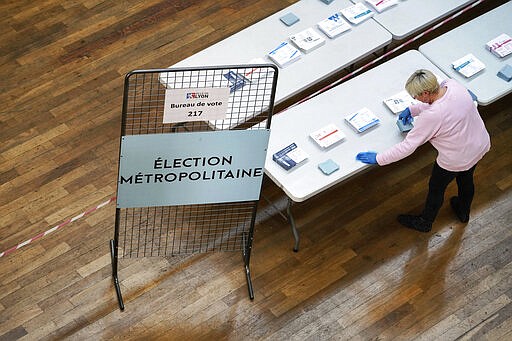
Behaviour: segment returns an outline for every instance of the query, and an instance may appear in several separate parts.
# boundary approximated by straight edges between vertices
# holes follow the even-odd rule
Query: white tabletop
[[[419,47],[419,51],[451,77],[461,82],[478,97],[478,104],[487,105],[510,93],[512,89],[512,82],[508,82],[496,76],[499,70],[507,64],[512,64],[512,55],[502,58],[497,57],[485,48],[485,44],[500,34],[505,33],[512,37],[512,0],[460,26]],[[465,78],[452,68],[452,62],[462,57],[470,52],[485,64],[486,69],[469,78]]]
[[[477,1],[475,0],[400,0],[398,4],[374,15],[374,19],[392,34],[394,40],[401,40],[413,34],[460,9],[467,5]],[[366,4],[363,0],[352,0],[352,2],[362,2]]]
[[[283,41],[288,40],[289,36],[310,27],[314,28],[318,32],[326,39],[326,43],[313,51],[302,55],[301,59],[279,70],[279,74],[275,100],[276,105],[285,100],[370,54],[382,48],[391,42],[391,35],[377,23],[370,19],[356,26],[352,25],[352,29],[333,39],[328,38],[315,26],[318,22],[330,16],[345,7],[352,5],[349,0],[337,0],[328,5],[319,0],[302,0],[223,40],[179,62],[171,67],[182,67],[245,64],[256,58],[263,58],[267,63],[271,61],[265,56]],[[300,21],[289,27],[282,23],[279,18],[290,12],[299,17]]]
[[[272,117],[270,138],[265,165],[265,172],[294,202],[301,202],[330,187],[345,180],[369,167],[354,158],[359,151],[373,151],[380,152],[402,140],[404,136],[399,131],[396,125],[397,116],[391,113],[383,103],[383,100],[403,90],[405,82],[414,71],[421,68],[429,69],[442,78],[447,77],[418,51],[413,50],[399,56],[311,99]],[[289,171],[285,170],[272,160],[272,154],[294,142],[310,155],[308,160]],[[359,134],[345,123],[344,117],[366,106],[377,115],[381,121],[379,125]],[[333,123],[345,133],[346,139],[325,150],[321,149],[308,135],[312,132],[330,123]],[[340,165],[340,169],[330,175],[324,175],[318,168],[318,164],[330,158]]]

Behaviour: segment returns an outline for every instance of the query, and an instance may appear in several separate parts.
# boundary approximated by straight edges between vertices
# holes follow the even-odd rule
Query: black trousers
[[[474,187],[473,176],[476,165],[466,171],[456,172],[449,171],[442,168],[435,162],[433,167],[431,176],[429,182],[429,189],[425,205],[422,216],[426,221],[430,222],[434,221],[443,203],[445,191],[450,182],[455,178],[458,186],[459,209],[460,213],[469,215],[471,205],[474,195]]]

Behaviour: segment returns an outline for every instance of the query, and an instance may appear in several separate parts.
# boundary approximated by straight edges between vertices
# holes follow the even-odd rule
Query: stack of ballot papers
[[[336,13],[325,19],[320,21],[317,25],[320,30],[330,38],[334,38],[347,31],[351,29],[351,26],[343,18],[341,13]]]
[[[354,24],[358,24],[370,18],[374,15],[374,12],[362,3],[359,2],[351,6],[345,8],[340,11],[346,19],[350,22]]]
[[[417,103],[417,101],[412,98],[406,90],[404,90],[384,100],[384,104],[390,109],[393,114],[399,114],[409,106]]]
[[[310,136],[320,147],[327,148],[341,140],[345,138],[345,134],[336,126],[334,124],[330,124],[326,126],[311,133]]]
[[[458,59],[452,63],[453,68],[461,74],[466,77],[470,77],[481,71],[485,68],[485,65],[471,53],[469,53],[463,57]]]
[[[512,41],[511,37],[506,34],[500,34],[499,36],[493,39],[486,44],[487,49],[493,53],[495,55],[501,58],[502,58],[512,53]]]
[[[297,165],[306,160],[310,156],[306,152],[296,145],[296,143],[293,143],[273,154],[273,160],[286,170],[290,170]]]
[[[284,41],[278,45],[275,49],[268,53],[269,58],[275,62],[278,66],[282,68],[293,62],[301,58],[301,52],[290,43]]]
[[[291,36],[290,35],[290,40],[301,50],[306,53],[307,53],[321,46],[325,43],[325,39],[312,28],[309,28]]]
[[[356,131],[360,133],[380,123],[379,119],[372,111],[365,107],[356,112],[345,117],[345,119]]]
[[[369,4],[370,4],[373,9],[380,13],[381,12],[397,4],[398,2],[398,0],[364,0]]]

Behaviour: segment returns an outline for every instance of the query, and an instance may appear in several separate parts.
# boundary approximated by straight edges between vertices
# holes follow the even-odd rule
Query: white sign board
[[[266,129],[259,130],[240,130],[162,134],[132,135],[122,137],[118,184],[117,205],[121,208],[198,204],[259,200],[264,170],[265,160],[270,131]]]
[[[197,88],[175,89],[166,89],[165,95],[163,123],[167,123],[195,121],[223,120],[226,116],[230,92],[230,87],[219,87],[215,88]]]

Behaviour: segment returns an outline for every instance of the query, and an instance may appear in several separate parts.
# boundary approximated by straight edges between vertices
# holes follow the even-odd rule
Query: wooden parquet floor
[[[469,224],[458,223],[446,201],[431,233],[421,234],[400,227],[395,218],[398,213],[421,211],[434,154],[432,147],[424,146],[400,163],[375,169],[292,208],[302,237],[300,252],[292,252],[293,241],[289,226],[278,212],[287,203],[283,193],[266,178],[262,191],[272,204],[262,199],[258,212],[251,266],[255,298],[249,301],[241,256],[238,252],[155,258],[120,259],[119,273],[126,309],[120,312],[111,276],[109,243],[114,231],[115,203],[109,204],[5,256],[0,257],[0,340],[512,340],[512,99],[510,95],[480,110],[492,137],[492,149],[476,168],[476,195]],[[0,9],[0,253],[115,197],[123,84],[124,76],[129,70],[167,67],[297,1],[275,0],[236,1],[232,0],[139,0],[113,1],[88,0],[56,1],[3,0]],[[435,33],[437,35],[504,2],[488,0]],[[454,183],[448,189],[446,198],[457,192]]]

